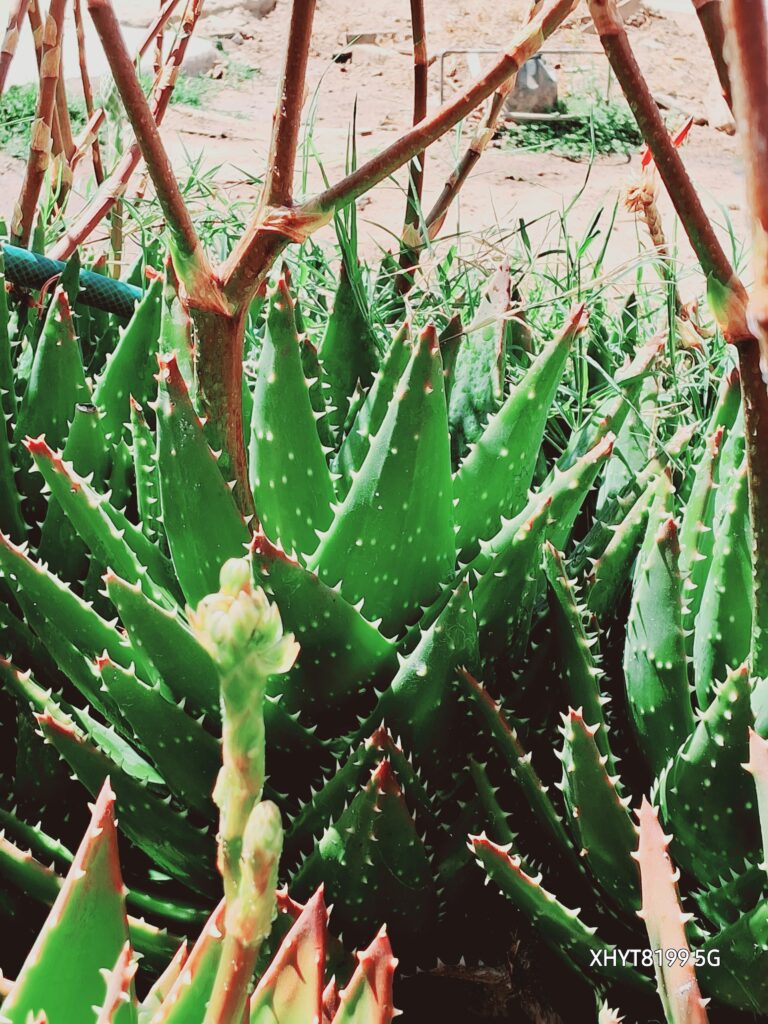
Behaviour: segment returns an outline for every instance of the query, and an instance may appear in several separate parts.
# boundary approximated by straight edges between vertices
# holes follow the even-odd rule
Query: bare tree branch
[[[25,174],[19,198],[14,211],[11,228],[11,237],[15,245],[25,246],[29,244],[41,189],[50,158],[57,83],[59,78],[61,37],[65,0],[52,0],[42,29],[40,68],[40,82],[35,119],[32,125],[30,146]]]
[[[28,0],[14,0],[9,13],[5,34],[0,52],[0,97],[3,93],[8,72],[17,47],[20,30],[27,11]]]

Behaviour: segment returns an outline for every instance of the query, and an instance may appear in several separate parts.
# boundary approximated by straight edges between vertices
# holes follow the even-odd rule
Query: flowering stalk
[[[252,585],[249,559],[230,559],[221,569],[219,591],[204,598],[189,616],[194,633],[216,661],[220,669],[223,761],[213,794],[220,813],[218,844],[218,866],[223,878],[225,898],[224,945],[215,983],[204,1024],[218,1024],[241,1019],[253,970],[261,944],[268,935],[275,909],[275,889],[283,836],[279,810],[271,801],[261,801],[265,775],[265,737],[263,708],[268,677],[288,671],[299,649],[291,634],[284,634],[278,609],[268,601],[264,591]]]

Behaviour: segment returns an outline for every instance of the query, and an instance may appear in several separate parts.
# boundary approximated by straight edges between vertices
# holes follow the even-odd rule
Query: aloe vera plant
[[[78,264],[74,257],[37,318],[0,288],[0,585],[4,748],[10,753],[0,870],[8,888],[56,905],[53,924],[69,901],[84,859],[104,856],[104,847],[72,853],[81,783],[97,800],[107,832],[111,795],[119,805],[128,887],[123,909],[116,883],[102,901],[115,909],[103,993],[87,974],[100,1019],[190,1020],[183,998],[209,1023],[240,1022],[252,974],[251,1020],[269,1020],[293,939],[264,974],[277,873],[292,897],[317,908],[320,885],[334,906],[331,928],[349,948],[369,946],[342,1016],[331,987],[320,1010],[311,1002],[308,990],[282,1012],[346,1021],[391,1017],[391,955],[377,936],[385,920],[408,971],[438,957],[495,958],[525,920],[609,1001],[645,1001],[655,972],[665,1014],[671,1022],[703,1019],[705,998],[730,1011],[766,1012],[764,525],[759,448],[763,401],[746,301],[638,90],[640,125],[696,241],[725,338],[737,346],[741,374],[727,371],[716,403],[710,389],[694,408],[679,389],[686,356],[665,335],[637,344],[637,328],[623,325],[610,345],[586,332],[587,311],[579,302],[556,331],[516,344],[507,267],[488,286],[465,331],[449,310],[417,331],[399,318],[400,296],[374,321],[348,249],[328,313],[306,336],[300,296],[284,271],[265,295],[260,290],[277,255],[417,153],[489,91],[501,97],[520,60],[569,13],[570,4],[542,6],[509,55],[445,112],[303,207],[293,205],[291,184],[312,6],[295,5],[267,185],[258,216],[220,272],[212,272],[154,131],[140,139],[169,229],[172,255],[125,326],[78,302]],[[224,879],[226,903],[191,965],[174,956],[176,936],[194,934]],[[692,952],[696,976],[687,963],[630,962],[619,951],[670,943]],[[117,42],[110,55],[130,117],[141,126],[134,71]],[[592,6],[613,63],[627,70],[625,44],[604,4]],[[312,1000],[322,990],[324,911],[301,926],[312,934]],[[25,1016],[50,1012],[44,1004],[21,1002],[39,947],[5,999]],[[146,1005],[135,1005],[132,948],[157,980]],[[116,42],[105,0],[90,3],[104,40]],[[413,251],[403,254],[398,292],[412,287]],[[483,889],[472,855],[512,902]],[[252,663],[248,649],[255,628],[266,660]],[[270,603],[300,651],[280,641]],[[639,841],[628,805],[641,804]],[[241,374],[245,332],[249,332],[248,374]]]

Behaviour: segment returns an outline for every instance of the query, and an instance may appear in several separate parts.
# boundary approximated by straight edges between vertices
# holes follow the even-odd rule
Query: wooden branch
[[[80,75],[86,112],[89,123],[94,117],[93,90],[88,70],[84,28],[82,15],[81,0],[73,0],[73,11],[77,42]],[[97,185],[101,185],[105,176],[97,130],[94,130],[91,145],[91,150],[94,175]],[[71,166],[73,166],[77,151],[73,155]]]
[[[51,128],[55,110],[56,88],[59,77],[61,36],[65,4],[66,0],[51,0],[47,16],[42,27],[40,73],[40,83],[35,118],[32,125],[30,146],[25,174],[20,195],[14,211],[11,228],[11,238],[14,244],[24,247],[28,246],[31,236],[41,188],[50,157],[52,133]]]
[[[410,129],[383,151],[313,199],[299,207],[278,207],[262,210],[260,223],[251,225],[245,237],[222,267],[221,274],[229,300],[233,303],[245,303],[256,290],[268,272],[267,261],[273,259],[291,242],[301,242],[314,231],[330,221],[334,213],[389,176],[422,152],[478,106],[540,49],[546,39],[558,28],[575,6],[575,0],[548,0],[530,23],[518,33],[510,47],[487,72],[460,95]]]
[[[739,133],[744,158],[747,196],[752,219],[754,284],[750,299],[750,323],[762,345],[764,371],[768,370],[768,28],[763,0],[728,0],[728,49]]]
[[[402,272],[396,280],[397,291],[406,292],[411,285],[421,243],[421,207],[424,179],[424,153],[412,158],[409,168],[406,206],[399,263]],[[418,125],[427,115],[428,91],[428,60],[424,6],[423,0],[410,0],[413,54],[413,108],[412,125]]]
[[[39,77],[42,66],[43,48],[44,22],[37,0],[29,0],[27,15],[32,32]],[[59,119],[59,95],[57,86],[56,100],[51,125],[51,152],[53,157],[64,158],[65,145]]]
[[[752,568],[755,579],[753,620],[752,671],[761,676],[768,676],[768,647],[762,634],[768,631],[768,461],[764,458],[768,445],[768,391],[761,374],[759,349],[747,323],[747,293],[734,272],[705,213],[680,157],[669,136],[633,53],[613,0],[590,0],[590,10],[603,46],[652,155],[675,208],[706,276],[716,315],[726,338],[737,345],[745,422],[752,534]],[[763,105],[765,95],[755,98]]]
[[[293,181],[305,88],[306,75],[316,0],[293,0],[288,40],[281,79],[278,104],[273,117],[273,129],[262,201],[266,207],[291,205],[293,195]]]
[[[748,339],[752,336],[746,322],[746,290],[736,276],[706,213],[678,152],[671,140],[658,108],[632,50],[625,30],[617,11],[615,0],[589,0],[589,7],[602,45],[650,151],[699,262],[709,282],[714,282],[723,298],[718,318],[728,341],[735,342]]]
[[[126,47],[110,0],[89,0],[89,9],[109,62],[114,80],[152,181],[171,236],[175,269],[190,298],[203,307],[221,309],[222,301],[211,267],[198,238],[190,215],[182,196],[169,158],[160,138],[158,126],[140,84],[134,65]],[[188,9],[192,23],[196,22],[202,0],[192,0]],[[181,60],[170,65],[171,77],[174,81]]]
[[[765,191],[768,178],[768,26],[766,12],[761,0],[729,0],[727,8],[727,48],[737,123],[744,159],[747,197],[751,215],[753,248],[752,261],[754,282],[748,308],[748,321],[759,342],[759,359],[754,345],[741,345],[742,390],[744,394],[753,542],[754,603],[751,664],[752,672],[761,680],[768,676],[768,521],[768,400],[766,386],[768,379],[768,196]]]
[[[19,35],[27,10],[28,0],[14,0],[9,13],[5,34],[0,51],[0,97],[3,94],[8,71],[16,51]]]
[[[139,47],[134,57],[134,63],[138,64],[161,32],[181,0],[166,0],[157,16],[147,30]],[[73,170],[91,146],[92,138],[104,122],[106,115],[105,107],[100,107],[91,116],[75,142],[76,150],[72,163]],[[184,46],[186,50],[186,41]]]
[[[730,79],[729,72],[724,53],[725,30],[722,11],[723,7],[722,0],[692,0],[713,60],[724,98],[729,108],[733,110]]]

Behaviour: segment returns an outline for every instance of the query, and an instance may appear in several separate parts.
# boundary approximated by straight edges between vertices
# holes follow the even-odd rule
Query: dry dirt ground
[[[356,101],[358,158],[361,162],[395,139],[411,118],[411,75],[409,10],[406,0],[362,5],[356,0],[318,0],[304,113],[314,109],[313,148],[329,178],[342,174],[354,105]],[[216,178],[235,197],[254,194],[247,177],[263,171],[290,7],[288,0],[278,0],[274,12],[261,19],[240,11],[216,11],[203,19],[199,33],[210,39],[221,39],[223,76],[205,96],[203,108],[172,107],[163,126],[163,135],[179,171],[189,157],[201,154],[204,167],[217,167]],[[445,225],[443,235],[462,233],[462,246],[475,250],[479,238],[489,244],[517,224],[563,208],[583,186],[583,193],[568,217],[573,234],[585,230],[600,206],[610,207],[637,170],[638,157],[599,157],[587,177],[587,164],[550,154],[520,153],[496,144],[485,153]],[[668,5],[664,12],[639,7],[629,20],[631,37],[654,92],[672,106],[671,121],[680,123],[689,112],[702,122],[719,120],[713,71],[697,19],[684,0],[654,0]],[[439,106],[440,52],[448,48],[475,47],[496,50],[512,39],[526,9],[524,0],[491,3],[485,0],[426,0],[427,37],[430,54],[430,109]],[[685,160],[716,222],[731,218],[739,235],[744,227],[743,181],[735,139],[707,124],[696,124],[685,147]],[[359,202],[359,223],[363,250],[371,255],[378,246],[390,246],[404,216],[403,177],[383,184]],[[605,82],[605,60],[588,52],[600,49],[585,7],[580,6],[547,46],[577,50],[577,55],[552,55],[550,61],[566,68],[593,63],[595,82]],[[453,167],[458,141],[454,133],[428,151],[424,202],[429,205]],[[609,265],[621,265],[636,249],[636,228],[632,216],[621,210],[608,253]],[[379,46],[358,48],[348,63],[335,63],[332,56],[346,43],[347,33],[377,31]],[[0,201],[7,215],[21,167],[0,155],[0,172],[5,183]],[[447,96],[471,78],[465,57],[446,58]],[[117,0],[118,12],[136,25],[145,15],[140,4],[153,0]],[[256,67],[259,73],[246,80],[234,81],[227,65]],[[323,182],[317,159],[309,160],[309,191]],[[535,240],[541,243],[546,221],[531,229]],[[482,63],[492,59],[488,53],[477,58]]]

